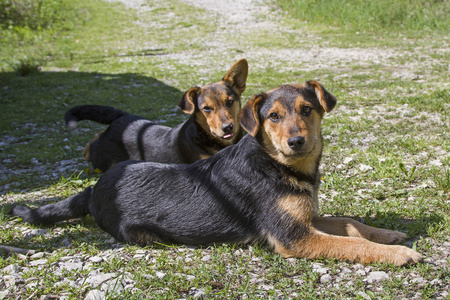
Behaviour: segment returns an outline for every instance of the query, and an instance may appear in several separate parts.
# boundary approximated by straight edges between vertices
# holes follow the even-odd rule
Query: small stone
[[[49,261],[46,259],[37,259],[39,260],[31,261],[30,261],[29,265],[32,266],[46,265],[45,264]]]
[[[93,288],[95,288],[101,285],[101,284],[114,277],[116,277],[116,274],[114,273],[109,273],[105,274],[103,273],[99,273],[96,275],[90,275],[86,280],[86,282],[90,284]]]
[[[166,274],[162,272],[156,271],[155,274],[156,277],[160,279],[163,279],[166,275]]]
[[[348,273],[352,273],[352,272],[348,267],[344,267],[341,269],[341,273],[344,274]]]
[[[27,238],[39,235],[43,235],[47,234],[48,230],[42,229],[35,229],[31,230],[25,233],[24,237]]]
[[[390,278],[388,274],[386,272],[380,271],[374,271],[369,273],[367,278],[363,280],[369,283],[379,282]]]
[[[68,271],[79,270],[83,268],[83,263],[81,262],[66,262],[62,263],[59,263],[59,267],[62,269],[66,269]]]
[[[348,164],[353,161],[353,158],[351,157],[348,157],[344,158],[343,162],[344,164]]]
[[[103,261],[103,258],[96,256],[92,257],[90,257],[89,260],[90,261],[94,263],[98,263]]]
[[[201,260],[204,262],[210,261],[211,260],[211,256],[209,255],[205,255]]]
[[[360,164],[359,166],[359,170],[363,172],[369,171],[374,169],[372,168],[374,167],[368,166],[370,165]]]
[[[320,274],[324,274],[328,273],[329,269],[329,268],[324,267],[323,264],[319,263],[314,263],[312,266],[313,271],[318,273]]]
[[[356,274],[362,276],[366,276],[367,272],[364,270],[360,270],[362,269],[358,270],[357,269]]]
[[[119,293],[123,290],[123,286],[120,278],[117,278],[110,280],[103,284],[102,285],[101,290],[106,292],[107,294],[112,293]]]
[[[272,290],[274,289],[273,285],[269,285],[263,284],[261,287],[262,290],[267,291]]]
[[[11,287],[15,286],[16,281],[16,277],[11,275],[5,275],[4,277],[3,275],[3,280],[6,287]]]
[[[320,282],[323,283],[327,283],[331,281],[332,281],[332,276],[329,274],[324,274],[326,275],[322,275],[320,278]]]
[[[194,298],[201,298],[201,299],[205,298],[206,294],[204,291],[205,290],[199,289],[191,289],[190,293],[189,294]]]
[[[92,290],[90,291],[89,291],[84,299],[87,300],[101,300],[106,299],[106,295],[105,292],[98,290]]]
[[[3,272],[7,274],[16,274],[18,273],[20,269],[18,265],[14,264],[10,265],[9,265],[1,270],[3,271]]]
[[[30,256],[30,259],[40,259],[44,257],[44,252],[39,252],[37,253],[36,253]]]

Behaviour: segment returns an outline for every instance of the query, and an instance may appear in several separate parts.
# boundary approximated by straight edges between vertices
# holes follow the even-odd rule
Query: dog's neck
[[[278,169],[280,169],[282,174],[284,174],[285,179],[295,186],[297,182],[307,181],[313,184],[318,189],[320,182],[319,166],[320,164],[322,153],[322,143],[320,143],[320,147],[311,153],[311,155],[306,156],[293,160],[292,158],[288,159],[274,149],[272,145],[267,145],[263,141],[268,139],[263,139],[261,134],[259,134],[254,139],[266,156],[271,160],[273,165]]]

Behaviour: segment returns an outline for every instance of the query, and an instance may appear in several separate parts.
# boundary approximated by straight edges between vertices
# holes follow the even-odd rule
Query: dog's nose
[[[296,136],[288,139],[288,144],[291,149],[296,150],[300,148],[305,142],[305,139],[301,136]]]
[[[233,123],[225,123],[224,125],[223,123],[222,129],[225,134],[227,134],[232,133],[233,129]]]

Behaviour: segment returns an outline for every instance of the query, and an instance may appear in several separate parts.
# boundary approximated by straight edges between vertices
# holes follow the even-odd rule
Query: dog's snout
[[[222,128],[223,132],[227,134],[232,133],[233,129],[233,123],[227,123],[223,124]]]
[[[291,149],[296,150],[300,148],[305,142],[305,139],[301,136],[296,136],[288,139],[288,144]]]

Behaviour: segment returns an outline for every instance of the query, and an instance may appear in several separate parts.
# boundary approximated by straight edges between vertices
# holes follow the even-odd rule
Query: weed
[[[403,162],[400,162],[399,165],[400,170],[402,171],[405,176],[407,180],[412,181],[413,181],[415,176],[416,166],[414,166],[409,170],[408,171]]]
[[[434,181],[436,185],[437,190],[443,191],[444,194],[446,194],[450,193],[450,169],[447,169],[437,174],[434,174]]]
[[[42,69],[42,63],[41,61],[34,58],[25,57],[20,59],[16,62],[11,64],[12,69],[20,76],[27,76],[35,74],[41,71]]]

